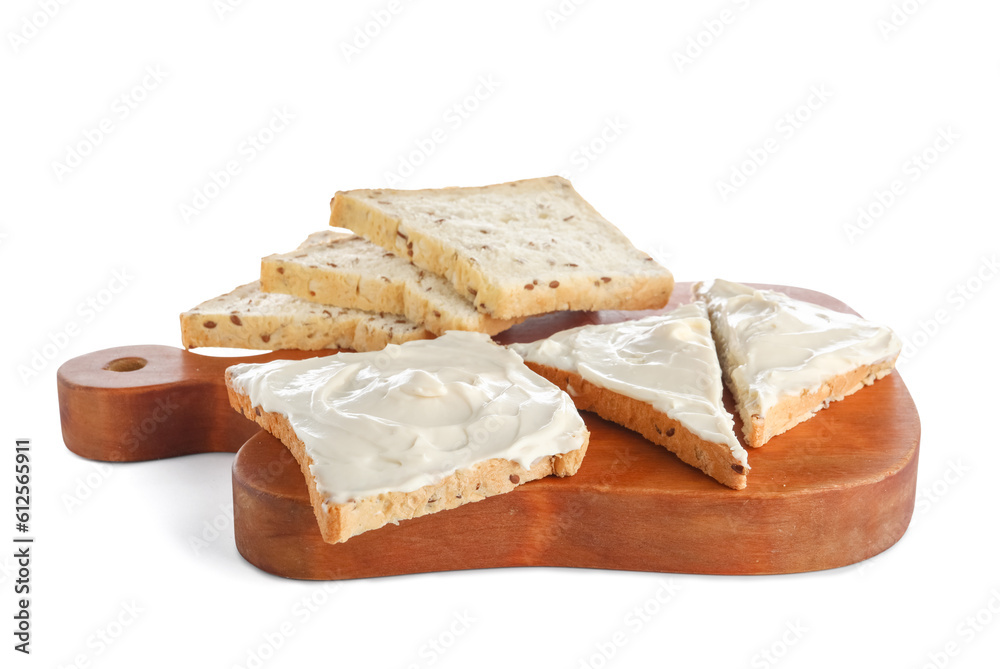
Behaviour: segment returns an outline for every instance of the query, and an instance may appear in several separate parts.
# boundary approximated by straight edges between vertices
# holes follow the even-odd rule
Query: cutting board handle
[[[224,383],[224,371],[228,366],[241,362],[264,362],[280,358],[298,359],[328,354],[335,351],[279,351],[244,357],[218,357],[201,355],[169,346],[142,345],[111,348],[80,356],[64,363],[56,373],[63,440],[71,451],[85,458],[104,461],[144,461],[205,452],[234,452],[260,428],[230,407]]]

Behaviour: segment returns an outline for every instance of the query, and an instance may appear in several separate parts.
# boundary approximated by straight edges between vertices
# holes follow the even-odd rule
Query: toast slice
[[[443,278],[425,270],[348,231],[329,230],[312,234],[296,251],[268,256],[261,260],[261,283],[263,290],[291,295],[310,301],[329,305],[402,315],[438,336],[448,330],[465,330],[497,334],[524,319],[499,320],[477,311],[472,302],[461,295]]]
[[[234,365],[226,370],[226,382],[232,406],[280,439],[296,458],[307,481],[311,501],[324,541],[337,544],[366,531],[509,492],[520,485],[548,475],[569,476],[577,472],[586,452],[590,434],[569,396],[527,368],[516,354],[495,344],[485,334],[453,331],[433,340],[411,342],[376,353],[343,353],[306,360]]]
[[[605,219],[578,194],[565,178],[549,177],[481,187],[422,190],[369,189],[338,192],[332,201],[330,226],[348,228],[423,269],[446,278],[460,294],[470,296],[477,310],[502,320],[561,310],[646,309],[665,307],[674,286],[671,273],[633,245],[623,233]]]
[[[736,407],[741,416],[746,443],[755,448],[813,416],[816,412],[891,373],[901,349],[901,341],[889,328],[858,317],[792,298],[780,292],[764,290],[722,280],[694,285],[695,296],[707,305],[725,379],[736,401]]]
[[[579,409],[595,412],[603,418],[637,432],[650,441],[675,453],[683,461],[733,489],[745,489],[748,469],[747,454],[734,433],[733,418],[724,408],[722,376],[705,309],[702,304],[689,304],[664,315],[617,323],[584,326],[556,333],[553,337],[528,344],[510,344],[511,348],[522,356],[529,367],[567,391]]]
[[[182,342],[185,348],[206,347],[225,347],[264,350],[294,349],[313,350],[330,348],[363,351],[380,350],[388,344],[431,338],[433,334],[401,316],[381,314],[317,304],[287,295],[263,292],[259,282],[251,282],[223,295],[206,301],[180,315]]]

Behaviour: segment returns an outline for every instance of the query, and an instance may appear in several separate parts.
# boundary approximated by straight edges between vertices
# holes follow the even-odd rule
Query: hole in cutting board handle
[[[113,360],[104,366],[104,369],[115,372],[129,372],[136,371],[145,367],[147,363],[146,359],[139,357],[126,357]]]

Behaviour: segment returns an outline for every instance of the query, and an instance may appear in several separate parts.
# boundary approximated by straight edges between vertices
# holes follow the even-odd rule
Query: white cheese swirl
[[[846,374],[860,367],[895,360],[901,349],[901,342],[890,328],[861,318],[790,297],[777,291],[762,290],[723,280],[695,285],[695,295],[707,304],[723,364],[742,410],[749,415],[763,415],[782,398],[817,390],[832,377]]]
[[[527,368],[516,354],[493,343],[485,333],[449,332],[436,339],[409,342],[372,353],[344,353],[298,361],[281,360],[260,364],[239,364],[229,368],[234,387],[249,396],[252,405],[286,417],[312,460],[311,472],[326,503],[336,504],[388,492],[410,492],[483,461],[498,458],[514,461],[527,469],[540,458],[569,452],[582,447],[587,430],[569,395]]]
[[[709,442],[727,445],[734,457],[747,468],[747,453],[735,436],[733,418],[724,408],[722,376],[705,309],[702,304],[689,304],[664,315],[617,323],[584,326],[559,332],[544,340],[509,346],[528,361],[575,373],[593,384],[652,405],[654,409],[679,422],[698,437]]]

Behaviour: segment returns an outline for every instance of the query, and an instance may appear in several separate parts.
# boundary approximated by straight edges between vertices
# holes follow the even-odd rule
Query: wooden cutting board
[[[803,572],[843,566],[866,559],[892,546],[905,533],[914,507],[920,427],[916,408],[898,372],[874,383],[751,453],[747,489],[730,490],[634,433],[585,412],[592,439],[579,474],[565,479],[549,478],[526,484],[511,493],[372,531],[335,545],[322,542],[299,466],[281,443],[228,407],[222,370],[237,361],[301,358],[330,352],[276,352],[250,358],[212,358],[168,347],[139,346],[99,351],[67,362],[57,373],[64,440],[71,450],[87,458],[118,461],[152,459],[199,452],[239,450],[233,465],[235,537],[238,549],[249,562],[270,573],[299,579],[340,579],[436,571],[515,566],[565,566],[681,573],[768,574]],[[534,340],[566,327],[634,318],[654,312],[576,312],[534,318],[496,338],[503,343]],[[850,311],[843,303],[815,291],[778,286],[766,286],[831,308]],[[690,284],[679,284],[667,310],[690,300]]]

